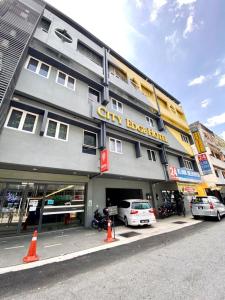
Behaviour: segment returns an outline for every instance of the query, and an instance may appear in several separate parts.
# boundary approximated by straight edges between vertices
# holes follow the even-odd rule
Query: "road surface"
[[[81,300],[102,299],[158,299],[173,300],[177,299],[208,300],[212,299],[221,300],[225,298],[225,218],[221,222],[209,221],[163,235],[153,237],[126,245],[114,248],[67,261],[19,272],[2,275],[0,282],[0,299],[22,299],[26,300],[39,299],[77,299]]]

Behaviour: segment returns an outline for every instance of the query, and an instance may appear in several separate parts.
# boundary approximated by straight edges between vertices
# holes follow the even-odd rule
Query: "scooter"
[[[99,213],[99,209],[96,209],[94,213],[94,219],[93,219],[91,224],[93,229],[98,229],[98,231],[101,231],[102,229],[107,230],[108,224],[108,214],[105,213],[105,209],[104,211],[103,209],[104,215],[101,215],[100,211]]]

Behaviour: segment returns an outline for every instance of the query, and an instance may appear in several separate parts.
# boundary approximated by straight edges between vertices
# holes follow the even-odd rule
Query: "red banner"
[[[109,170],[109,154],[107,149],[105,149],[101,151],[100,154],[100,172],[105,172]]]

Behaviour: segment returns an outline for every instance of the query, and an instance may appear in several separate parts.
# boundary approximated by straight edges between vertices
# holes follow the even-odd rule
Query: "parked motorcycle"
[[[108,224],[108,214],[106,210],[103,210],[104,215],[102,215],[99,211],[99,209],[96,209],[94,213],[94,219],[93,219],[91,224],[93,229],[98,229],[100,232],[102,229],[107,230]]]

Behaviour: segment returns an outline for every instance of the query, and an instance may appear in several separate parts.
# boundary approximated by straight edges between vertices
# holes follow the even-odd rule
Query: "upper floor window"
[[[135,89],[139,89],[139,87],[137,81],[133,78],[134,79],[130,79],[130,82]]]
[[[97,134],[92,132],[86,131],[84,131],[84,138],[83,142],[82,151],[84,153],[95,155],[96,155],[97,141]]]
[[[148,125],[148,126],[153,127],[154,127],[154,123],[153,119],[147,116],[146,117],[146,121]]]
[[[57,83],[66,87],[70,89],[75,90],[75,82],[76,82],[75,78],[72,77],[60,71],[58,71],[56,81]]]
[[[185,135],[181,133],[181,138],[184,142],[189,143],[189,139],[188,136]]]
[[[85,45],[79,41],[78,40],[77,49],[78,51],[85,56],[91,60],[98,65],[102,66],[102,62],[103,60],[101,56],[95,52]]]
[[[152,95],[150,90],[145,87],[146,86],[141,85],[141,89],[143,93],[146,97],[151,97],[151,95]]]
[[[48,19],[44,17],[41,19],[41,23],[40,26],[41,24],[41,28],[44,32],[48,32],[51,24],[51,21]]]
[[[109,146],[110,152],[114,152],[117,153],[122,154],[122,141],[119,140],[114,138],[109,138]]]
[[[185,168],[192,170],[193,170],[193,166],[192,162],[188,160],[184,160],[184,164]]]
[[[117,111],[121,113],[123,113],[123,104],[119,101],[115,99],[111,99],[111,105],[112,109]]]
[[[95,102],[99,103],[100,101],[100,92],[90,87],[89,86],[88,93],[88,99]]]
[[[33,113],[29,112],[16,108],[11,107],[8,116],[6,120],[5,127],[22,131],[33,133],[35,132],[37,122],[38,118],[38,115]]]
[[[123,71],[117,67],[111,64],[109,64],[109,73],[122,80],[126,82],[127,82],[127,74]]]
[[[218,170],[216,170],[215,168],[215,173],[218,178],[219,176]]]
[[[26,65],[26,69],[27,69],[33,72],[46,78],[50,77],[49,76],[50,70],[50,66],[48,64],[44,63],[43,62],[32,57],[29,57],[27,62]]]
[[[68,140],[69,125],[65,123],[63,123],[53,119],[48,119],[46,128],[45,132],[45,136],[56,139],[66,141]]]
[[[149,150],[148,148],[147,152],[148,156],[148,159],[152,161],[156,161],[156,152],[153,150]]]

